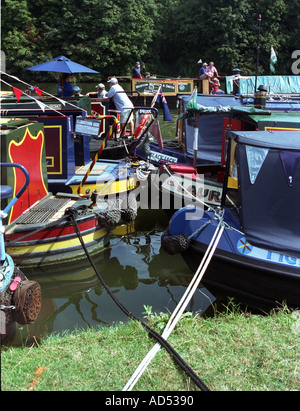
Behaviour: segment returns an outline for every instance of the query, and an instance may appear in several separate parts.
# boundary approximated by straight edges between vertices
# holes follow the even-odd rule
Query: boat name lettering
[[[135,86],[136,89],[148,87],[149,85],[149,83],[137,83]]]
[[[186,191],[187,191],[198,198],[203,199],[208,199],[208,201],[212,202],[221,203],[221,192],[216,190],[211,189],[203,188],[203,184],[199,182],[199,184],[194,184],[187,187],[183,186],[184,190],[179,184],[176,191],[180,193],[180,194],[184,194],[186,189]],[[170,181],[169,184],[174,187],[175,185],[173,181]],[[201,187],[196,187],[198,185]]]
[[[287,265],[296,266],[300,266],[300,259],[295,257],[290,256],[276,252],[253,246],[243,237],[238,240],[237,245],[237,249],[241,254],[250,256],[254,258],[257,258],[261,260],[268,260],[273,263]]]
[[[267,259],[272,261],[277,260],[278,263],[286,263],[290,265],[299,265],[300,267],[300,259],[298,259],[295,257],[288,256],[283,254],[275,253],[277,252],[268,251],[267,255]]]
[[[58,110],[62,110],[62,105],[60,104],[55,104],[47,103],[47,106],[53,109]]]
[[[175,89],[175,85],[173,84],[164,84],[164,88],[170,89],[174,91]]]
[[[188,193],[192,194],[195,197],[203,201],[203,199],[207,200],[210,204],[219,205],[221,202],[221,197],[222,191],[218,191],[218,189],[204,187],[202,179],[196,182],[190,183],[190,179],[187,179],[187,181],[183,178],[181,182],[171,178],[169,178],[163,183],[162,187],[177,195],[179,194],[184,197],[191,199],[191,197]]]
[[[149,110],[140,109],[139,112],[141,114],[151,114],[152,112],[153,111]]]
[[[174,157],[166,155],[161,153],[151,152],[150,159],[154,161],[168,162],[172,163],[176,163],[178,159]]]

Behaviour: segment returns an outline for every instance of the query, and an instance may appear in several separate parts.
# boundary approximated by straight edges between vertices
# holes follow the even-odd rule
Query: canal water
[[[93,259],[101,276],[109,288],[124,306],[137,317],[141,319],[145,316],[145,306],[152,307],[152,312],[156,313],[173,311],[184,293],[193,275],[180,255],[169,256],[161,247],[161,236],[168,224],[167,214],[162,210],[143,210],[139,209],[136,221],[129,226],[124,226],[120,232],[110,235],[109,243],[97,257]],[[35,324],[24,326],[17,325],[7,343],[15,345],[27,343],[43,338],[52,333],[62,333],[90,327],[109,326],[119,322],[127,322],[128,318],[115,304],[106,291],[87,260],[80,266],[75,266],[47,271],[39,271],[32,274],[23,270],[25,275],[39,282],[42,288],[42,308],[39,316]],[[187,309],[191,311],[203,313],[208,311],[215,299],[205,288],[199,288],[195,293]],[[174,138],[176,123],[176,110],[171,110],[175,123],[160,123],[164,138]],[[84,84],[84,92],[90,91],[93,84]],[[44,88],[51,93],[55,91]]]

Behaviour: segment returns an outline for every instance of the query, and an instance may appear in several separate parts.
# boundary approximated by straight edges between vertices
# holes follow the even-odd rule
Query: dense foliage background
[[[197,63],[200,58],[204,61],[214,61],[220,75],[230,75],[235,67],[239,67],[244,75],[255,73],[257,32],[249,27],[257,23],[257,13],[262,13],[262,21],[259,74],[270,75],[269,62],[271,44],[275,49],[278,59],[276,74],[293,74],[291,68],[293,61],[291,56],[294,50],[300,49],[300,0],[211,0],[207,2],[200,0],[86,0],[1,0],[2,42],[1,48],[6,54],[6,69],[8,73],[30,78],[37,73],[25,71],[27,67],[47,61],[60,55],[64,55],[101,73],[102,78],[112,75],[129,75],[136,59],[144,63],[149,73],[165,76],[196,76],[200,67]],[[48,80],[55,75],[38,72],[38,76]]]

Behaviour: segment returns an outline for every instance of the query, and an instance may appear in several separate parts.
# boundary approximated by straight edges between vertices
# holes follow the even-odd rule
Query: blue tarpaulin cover
[[[204,161],[220,163],[221,158],[222,140],[223,118],[229,116],[228,112],[224,112],[226,113],[203,115],[199,116],[198,123],[198,151],[197,156],[199,160]],[[205,96],[197,96],[197,104],[210,107],[231,106],[237,106],[242,104],[233,96],[221,95],[219,96],[207,95]],[[193,145],[194,137],[194,124],[189,120],[185,120],[186,151],[186,155],[192,159],[194,155]],[[190,95],[182,96],[184,108],[185,109],[187,104],[190,99]]]
[[[258,76],[257,81],[257,86],[261,85],[265,85],[272,93],[279,94],[300,94],[300,76]],[[240,94],[253,94],[255,85],[255,76],[251,76],[243,79],[243,77],[239,79],[240,83]],[[235,76],[227,76],[226,79],[226,89],[228,94],[233,93],[233,83]]]

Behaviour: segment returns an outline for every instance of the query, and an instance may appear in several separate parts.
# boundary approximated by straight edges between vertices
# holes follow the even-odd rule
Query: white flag
[[[47,108],[46,104],[45,104],[38,100],[36,100],[36,102],[44,113],[46,106]]]
[[[271,46],[270,63],[270,69],[272,73],[275,73],[275,65],[277,62],[277,57],[275,52],[273,46]]]

